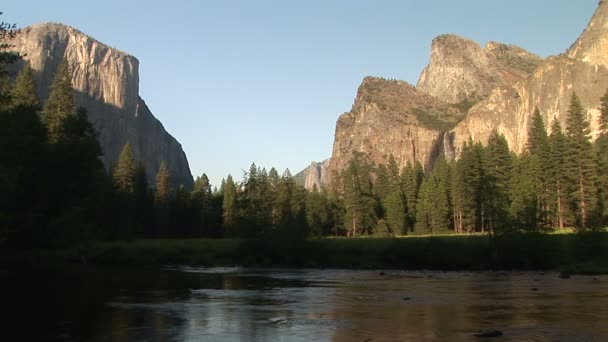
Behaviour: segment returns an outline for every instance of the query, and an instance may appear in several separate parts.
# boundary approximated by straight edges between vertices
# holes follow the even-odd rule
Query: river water
[[[560,279],[556,273],[523,272],[427,272],[214,268],[172,267],[162,269],[89,268],[47,268],[40,270],[3,271],[0,275],[3,312],[7,313],[2,334],[26,341],[360,341],[608,341],[608,276],[574,276],[570,279]],[[474,333],[482,329],[499,329],[504,335],[496,338],[475,337]]]

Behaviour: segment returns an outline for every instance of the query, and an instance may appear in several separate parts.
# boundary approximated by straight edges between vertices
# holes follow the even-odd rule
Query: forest
[[[0,191],[0,244],[14,248],[64,247],[97,240],[130,240],[141,238],[254,238],[270,236],[286,236],[298,238],[336,236],[389,236],[486,233],[491,236],[515,232],[546,232],[567,227],[580,231],[599,230],[607,224],[608,215],[608,90],[601,100],[601,132],[594,141],[591,136],[586,114],[576,94],[572,94],[565,129],[553,118],[548,133],[538,108],[533,114],[526,151],[518,155],[511,152],[504,136],[494,130],[485,145],[471,141],[462,146],[457,161],[448,161],[441,155],[427,171],[418,163],[400,167],[392,156],[387,156],[387,164],[372,164],[363,153],[354,152],[347,168],[332,175],[329,186],[308,191],[295,183],[289,169],[280,174],[275,168],[267,170],[253,164],[237,181],[229,174],[218,187],[213,187],[205,174],[196,177],[194,189],[171,188],[171,176],[162,162],[152,184],[148,184],[149,177],[142,162],[134,159],[129,141],[125,144],[117,162],[108,171],[100,161],[101,150],[84,108],[77,108],[67,62],[61,64],[52,83],[49,97],[43,104],[38,97],[32,69],[27,64],[15,78],[8,73],[7,66],[19,59],[18,55],[8,52],[6,43],[0,52]],[[15,31],[6,28],[1,31],[5,40]]]

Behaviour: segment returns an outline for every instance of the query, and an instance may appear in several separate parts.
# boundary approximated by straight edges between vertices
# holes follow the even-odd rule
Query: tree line
[[[525,152],[518,155],[510,151],[505,137],[496,131],[492,132],[486,145],[470,140],[463,145],[458,160],[450,162],[440,155],[431,170],[424,170],[419,162],[400,167],[391,155],[385,164],[374,165],[363,153],[354,152],[346,168],[332,175],[332,183],[309,192],[295,183],[288,169],[280,175],[274,167],[269,170],[252,165],[239,182],[229,175],[214,190],[205,174],[196,178],[194,189],[172,188],[166,163],[161,163],[153,184],[148,184],[147,170],[142,162],[135,159],[129,142],[125,144],[115,165],[106,171],[100,158],[102,152],[84,108],[76,107],[68,62],[64,60],[57,70],[44,105],[39,99],[33,71],[27,62],[15,79],[7,71],[7,66],[21,57],[6,51],[9,45],[4,43],[0,48],[0,218],[0,243],[9,246],[61,247],[99,239],[223,237],[247,238],[270,236],[304,237],[315,236],[386,236],[404,234],[468,233],[481,232],[496,234],[512,231],[542,231],[569,226],[584,230],[605,226],[608,219],[608,92],[601,99],[600,135],[592,142],[585,111],[575,93],[571,96],[565,131],[554,117],[548,133],[538,108],[533,113]],[[0,29],[3,41],[14,35],[14,26]]]

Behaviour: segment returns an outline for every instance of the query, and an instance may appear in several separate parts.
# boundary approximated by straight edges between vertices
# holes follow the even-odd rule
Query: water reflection
[[[36,271],[20,278],[9,275],[3,285],[13,298],[26,299],[27,310],[38,313],[20,324],[41,327],[39,332],[24,331],[27,340],[130,341],[298,341],[484,341],[471,335],[479,329],[491,328],[500,329],[504,334],[499,341],[604,341],[608,333],[608,277],[575,277],[565,280],[552,273],[385,272],[334,270],[263,270],[230,268],[210,269],[189,267],[160,270],[54,270],[51,274]],[[7,300],[8,308],[14,307],[14,312],[24,311],[23,302]],[[27,280],[30,284],[24,287],[17,285]],[[24,291],[40,291],[38,296]]]

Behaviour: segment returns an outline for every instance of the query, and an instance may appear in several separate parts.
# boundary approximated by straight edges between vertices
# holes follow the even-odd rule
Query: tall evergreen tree
[[[418,196],[418,192],[424,178],[424,172],[420,163],[416,161],[413,167],[409,160],[402,172],[401,181],[401,185],[404,191],[406,200],[406,218],[407,226],[410,231],[414,230],[416,219],[416,210]]]
[[[568,113],[567,124],[568,150],[568,173],[573,185],[573,191],[571,195],[572,204],[576,209],[577,224],[583,228],[589,227],[591,214],[595,209],[595,196],[596,192],[595,187],[596,178],[593,152],[590,140],[590,128],[583,108],[577,95],[573,93]]]
[[[544,122],[539,110],[536,107],[532,119],[532,124],[530,128],[528,142],[528,151],[531,157],[526,159],[530,164],[530,167],[524,166],[529,173],[525,177],[531,177],[535,185],[536,201],[536,209],[534,209],[536,216],[534,226],[545,227],[549,225],[549,178],[549,171],[552,167],[548,164],[551,162],[549,141]]]
[[[59,141],[63,136],[62,128],[63,122],[67,117],[74,114],[76,108],[74,94],[71,81],[71,72],[67,61],[65,58],[60,64],[52,82],[49,97],[44,107],[42,114],[42,118],[47,127],[50,141],[54,143]]]
[[[594,146],[596,158],[597,170],[597,198],[598,202],[597,215],[601,225],[606,225],[608,222],[608,89],[601,99],[599,127],[600,129],[600,134],[595,142]]]
[[[348,167],[342,173],[342,179],[345,208],[346,206],[345,224],[349,229],[348,236],[354,236],[366,233],[372,233],[377,221],[376,208],[376,201],[373,195],[371,172],[371,166],[362,153],[354,152]]]
[[[510,200],[509,195],[509,189],[511,185],[513,169],[511,154],[505,137],[494,130],[490,135],[485,155],[487,164],[484,171],[483,188],[482,192],[483,210],[483,220],[482,224],[491,233],[498,233],[498,229],[503,230],[505,223],[509,221],[508,213]]]
[[[156,216],[157,230],[157,234],[164,234],[168,233],[167,228],[168,230],[169,216],[169,208],[171,197],[170,178],[170,174],[165,162],[163,160],[156,175],[156,180],[154,194],[154,203]]]
[[[237,192],[236,186],[231,175],[228,175],[224,183],[223,190],[222,215],[223,219],[222,221],[225,235],[234,235],[233,229],[236,216],[236,212]]]
[[[553,225],[559,228],[563,228],[569,223],[573,223],[571,212],[568,201],[571,185],[568,175],[568,167],[567,163],[568,157],[567,144],[567,140],[562,130],[559,120],[555,117],[552,122],[551,127],[551,133],[549,137],[551,155],[549,165],[549,174],[551,181],[549,184],[549,196],[551,212],[553,213],[554,221]]]
[[[154,210],[152,195],[149,188],[147,172],[145,165],[143,161],[139,161],[135,170],[134,183],[134,193],[133,197],[134,201],[134,217],[136,228],[136,234],[140,236],[152,236],[153,220],[154,219],[152,214]]]
[[[122,194],[133,194],[135,189],[135,182],[136,168],[132,153],[131,145],[127,142],[120,153],[117,165],[113,172],[113,177],[114,185],[117,191]]]
[[[204,172],[203,175],[197,178],[194,185],[194,190],[191,195],[192,204],[194,209],[197,211],[201,229],[201,231],[198,235],[210,236],[212,225],[212,217],[213,205],[212,207],[213,197],[210,181]]]
[[[39,110],[40,108],[40,102],[37,95],[37,87],[33,75],[33,71],[29,63],[26,63],[25,65],[18,75],[11,93],[11,101],[13,106],[25,106]]]
[[[600,120],[600,126],[599,126],[601,135],[602,134],[604,134],[608,133],[608,88],[605,93],[600,100],[601,101],[600,112],[601,113]]]

